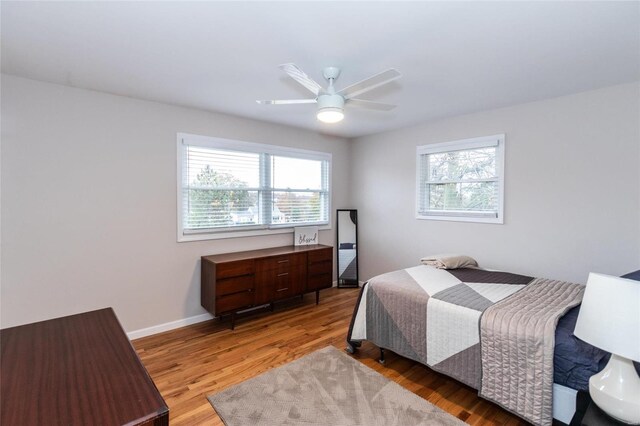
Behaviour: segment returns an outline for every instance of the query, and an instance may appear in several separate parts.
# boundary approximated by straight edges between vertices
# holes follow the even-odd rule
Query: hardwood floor
[[[316,306],[314,294],[305,295],[304,299],[276,305],[275,313],[267,312],[237,319],[235,331],[230,330],[229,323],[214,320],[133,341],[134,346],[170,409],[170,425],[223,424],[207,400],[206,396],[298,358],[328,345],[332,345],[343,350],[349,324],[359,289],[338,289],[334,288],[321,291],[320,304]],[[527,423],[493,404],[479,398],[476,391],[428,368],[387,351],[385,366],[376,362],[379,354],[378,348],[365,341],[355,357],[368,366],[446,411],[472,425],[526,425]]]

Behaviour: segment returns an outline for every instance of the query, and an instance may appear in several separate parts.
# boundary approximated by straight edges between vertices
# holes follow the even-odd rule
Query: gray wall
[[[208,254],[292,244],[292,234],[184,243],[176,243],[176,132],[183,132],[263,143],[298,147],[332,153],[333,209],[347,206],[349,145],[347,140],[250,120],[2,75],[2,189],[1,327],[7,327],[108,306],[113,306],[126,331],[136,330],[205,313],[200,306],[199,256]],[[320,232],[320,243],[334,244],[334,229]]]
[[[617,275],[640,268],[640,101],[638,84],[627,84],[579,94],[443,120],[387,133],[356,139],[352,148],[351,185],[354,204],[359,210],[360,270],[362,279],[390,270],[416,265],[422,256],[439,253],[461,253],[475,257],[481,266],[558,279],[585,282],[590,270]],[[415,146],[506,132],[505,189],[505,221],[504,225],[415,220]]]
[[[359,208],[360,278],[416,264],[421,256],[441,252],[461,252],[476,257],[483,266],[548,277],[584,282],[589,271],[620,274],[640,267],[640,85],[626,85],[435,122],[350,141],[256,121],[39,82],[2,75],[1,240],[1,328],[113,305],[126,330],[130,331],[203,314],[199,301],[199,259],[201,255],[290,244],[291,234],[186,243],[176,243],[176,132],[184,132],[333,152],[333,208]],[[419,145],[506,132],[505,225],[415,220],[415,147]],[[321,243],[334,244],[334,229],[320,232]]]

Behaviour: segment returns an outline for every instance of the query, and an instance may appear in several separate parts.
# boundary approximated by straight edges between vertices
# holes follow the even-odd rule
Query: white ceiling
[[[349,137],[355,137],[394,129],[434,119],[563,95],[640,79],[640,2],[224,2],[1,2],[2,72],[34,79],[236,115]],[[347,108],[345,121],[334,125],[320,124],[315,118],[314,105],[271,106],[255,104],[256,99],[306,98],[310,94],[276,67],[284,62],[294,62],[322,85],[321,68],[331,65],[343,68],[336,85],[339,89],[391,67],[404,74],[400,80],[362,95],[366,99],[399,105],[390,113]]]

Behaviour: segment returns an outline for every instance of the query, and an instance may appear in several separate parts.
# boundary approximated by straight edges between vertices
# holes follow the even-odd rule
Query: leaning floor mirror
[[[338,209],[336,222],[338,251],[337,266],[338,277],[337,284],[339,288],[350,287],[358,287],[359,283],[358,272],[358,257],[357,234],[357,210],[351,209]]]

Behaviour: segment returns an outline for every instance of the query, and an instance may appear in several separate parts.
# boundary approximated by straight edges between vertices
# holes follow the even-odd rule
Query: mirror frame
[[[359,287],[359,265],[358,226],[358,220],[357,209],[336,209],[336,247],[337,253],[336,262],[336,266],[337,288],[355,288]],[[340,212],[349,212],[350,217],[352,213],[355,217],[355,244],[356,256],[355,254],[356,276],[355,283],[341,283],[340,274],[340,229],[339,225],[340,221]]]

